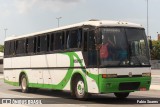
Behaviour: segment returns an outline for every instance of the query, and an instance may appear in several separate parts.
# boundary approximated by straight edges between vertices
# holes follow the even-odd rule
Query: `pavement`
[[[151,73],[152,75],[152,80],[150,88],[150,90],[160,90],[160,69],[152,69]]]
[[[0,74],[0,79],[3,79],[4,78],[3,74]]]

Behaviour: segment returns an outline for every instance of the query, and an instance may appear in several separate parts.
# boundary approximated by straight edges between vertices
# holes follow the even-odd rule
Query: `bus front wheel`
[[[81,78],[83,77],[77,77],[75,80],[74,89],[74,93],[75,97],[79,99],[83,99],[87,98],[88,95],[86,91],[85,90],[85,84],[83,79]]]
[[[129,92],[120,92],[118,93],[114,93],[114,94],[117,98],[121,98],[121,99],[125,98],[129,96]]]

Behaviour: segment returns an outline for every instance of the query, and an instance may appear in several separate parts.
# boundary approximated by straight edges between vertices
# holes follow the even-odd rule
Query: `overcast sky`
[[[21,35],[30,33],[40,31],[57,27],[57,21],[56,17],[62,17],[60,20],[60,26],[62,26],[80,22],[85,21],[91,19],[96,19],[117,20],[121,20],[142,24],[146,29],[147,17],[147,4],[146,0],[0,0],[0,42],[2,45],[5,37],[4,29],[7,28],[7,37],[11,36],[12,35]],[[149,33],[152,37],[154,39],[158,38],[157,37],[157,32],[159,32],[160,34],[160,0],[149,0]]]

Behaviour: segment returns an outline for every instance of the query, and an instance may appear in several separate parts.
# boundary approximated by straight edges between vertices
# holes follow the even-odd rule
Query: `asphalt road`
[[[141,104],[137,104],[137,101],[143,100],[144,97],[145,98],[144,101],[151,100],[156,100],[153,98],[159,98],[160,101],[160,70],[152,70],[152,83],[150,91],[140,91],[131,93],[129,97],[127,99],[119,100],[121,99],[116,99],[113,94],[106,94],[96,95],[98,94],[93,95],[86,101],[80,101],[72,98],[69,92],[63,91],[59,91],[49,90],[39,89],[37,92],[33,93],[22,93],[20,87],[17,87],[6,84],[3,81],[3,76],[4,75],[0,74],[0,98],[19,98],[21,99],[26,98],[30,99],[31,98],[41,98],[45,100],[44,102],[47,103],[54,103],[52,104],[47,105],[47,107],[50,106],[56,106],[75,107],[95,107],[99,106],[104,107],[108,106],[115,107],[119,106],[123,107],[125,106],[129,107],[138,106],[143,106],[148,107],[153,106],[155,107],[160,105],[160,104],[147,104],[143,103]],[[46,104],[38,105],[28,105],[22,104],[24,105],[12,105],[12,107],[17,106],[15,107],[22,106],[26,107],[31,106],[36,106],[41,107],[46,106]],[[0,107],[2,106],[4,107],[9,105],[0,104]]]

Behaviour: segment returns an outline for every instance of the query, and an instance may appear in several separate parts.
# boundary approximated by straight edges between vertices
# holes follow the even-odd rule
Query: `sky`
[[[136,23],[142,24],[145,28],[146,30],[147,26],[147,0],[0,0],[0,44],[3,44],[5,37],[5,30],[3,29],[7,29],[6,32],[6,37],[13,36],[13,35],[18,36],[25,34],[36,32],[49,29],[56,28],[58,25],[57,17],[62,17],[60,20],[60,26],[64,26],[67,25],[81,22],[86,21],[91,19],[108,20],[126,21]],[[148,0],[149,2],[149,34],[152,38],[153,39],[157,39],[157,32],[159,32],[160,34],[160,11],[159,13],[160,7],[160,0]]]

